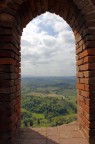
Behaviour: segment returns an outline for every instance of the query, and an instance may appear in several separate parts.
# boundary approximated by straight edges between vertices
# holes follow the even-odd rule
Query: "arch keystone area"
[[[90,144],[95,144],[95,1],[93,0],[1,0],[0,3],[0,144],[12,143],[15,139],[15,134],[19,131],[21,118],[20,117],[21,90],[20,83],[20,65],[21,67],[20,60],[20,54],[21,56],[20,49],[21,51],[20,42],[23,28],[34,18],[43,13],[47,11],[55,13],[63,18],[69,25],[72,29],[74,33],[76,42],[77,67],[77,87],[78,91],[77,93],[78,97],[77,101],[78,111],[77,115],[78,117],[78,122],[80,130],[84,133],[88,140]]]

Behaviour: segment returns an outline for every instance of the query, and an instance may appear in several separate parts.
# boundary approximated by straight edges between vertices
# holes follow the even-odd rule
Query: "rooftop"
[[[87,140],[80,131],[78,127],[76,122],[75,122],[65,125],[55,127],[39,128],[26,128],[20,129],[20,130],[17,136],[16,135],[16,140],[15,144],[88,144]]]

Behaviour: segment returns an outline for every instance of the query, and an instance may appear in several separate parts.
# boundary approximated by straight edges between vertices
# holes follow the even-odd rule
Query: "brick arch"
[[[90,1],[95,5],[95,1],[93,0]]]
[[[23,28],[35,17],[47,11],[54,13],[61,16],[68,23],[72,29],[74,33],[76,42],[77,68],[77,85],[78,93],[77,91],[78,99],[78,120],[79,126],[81,130],[85,135],[88,139],[91,144],[93,143],[95,136],[95,111],[94,113],[95,105],[94,107],[95,99],[95,84],[94,86],[95,78],[95,22],[95,13],[94,0],[92,4],[91,0],[52,0],[14,0],[1,0],[0,3],[0,130],[1,142],[5,144],[6,143],[12,143],[15,139],[15,135],[18,131],[20,127],[20,98],[21,94],[20,81],[20,49],[21,51],[20,45],[20,41],[22,33]]]

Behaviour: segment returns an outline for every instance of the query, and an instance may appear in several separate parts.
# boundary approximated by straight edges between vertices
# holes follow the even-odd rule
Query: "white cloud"
[[[21,45],[22,47],[22,75],[25,76],[66,76],[75,75],[75,70],[76,72],[75,65],[75,50],[74,37],[73,33],[71,29],[64,20],[60,17],[54,14],[48,13],[48,12],[44,14],[40,16],[39,16],[31,21],[24,30],[23,32]]]

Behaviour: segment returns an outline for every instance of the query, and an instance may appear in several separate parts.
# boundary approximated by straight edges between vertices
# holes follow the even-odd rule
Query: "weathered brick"
[[[87,49],[80,53],[79,56],[81,58],[85,57],[86,56],[95,56],[95,49],[93,48],[89,49]]]
[[[88,64],[84,64],[79,67],[80,72],[81,71],[84,71],[89,69],[89,64],[87,63]]]
[[[19,61],[16,60],[12,58],[0,58],[0,65],[5,65],[3,64],[9,65],[13,65],[20,66],[20,65]]]
[[[80,89],[84,90],[84,84],[77,84],[77,88]]]
[[[94,70],[95,68],[95,63],[87,63],[79,66],[80,71],[83,71],[88,70],[86,71],[90,70]]]
[[[0,87],[4,87],[5,86],[6,87],[15,85],[14,84],[14,80],[8,80],[0,79]]]
[[[0,73],[4,73],[8,72],[9,73],[14,72],[14,66],[12,65],[0,65]]]
[[[83,103],[89,107],[90,105],[90,99],[84,96],[80,95],[78,95],[78,100],[82,101]],[[83,108],[79,108],[81,109]],[[83,111],[84,110],[82,110],[82,111]]]
[[[86,47],[89,48],[95,48],[95,42],[93,41],[87,41],[85,44]],[[91,52],[91,49],[88,51]],[[95,49],[93,49],[94,51],[95,53]]]
[[[95,71],[94,70],[92,71],[85,71],[84,73],[84,77],[95,77]]]
[[[90,94],[90,92],[81,90],[81,95],[86,97],[89,98]]]
[[[90,127],[90,123],[81,113],[80,116],[82,120],[86,125],[88,127]]]
[[[15,78],[15,74],[13,73],[2,73],[1,71],[0,75],[0,79],[3,80],[13,80]]]
[[[90,25],[90,27],[94,27],[95,25],[95,19],[91,19],[93,20],[88,21],[86,25],[89,27]]]
[[[83,47],[81,46],[76,50],[76,54],[78,54],[82,52],[83,51]]]
[[[41,4],[41,5],[42,12],[48,11],[48,0],[43,1],[45,0],[40,0]]]
[[[88,56],[84,58],[84,63],[91,63],[95,62],[95,56]]]
[[[10,94],[16,92],[16,86],[12,86],[14,87],[0,87],[0,93],[3,94]]]
[[[83,64],[84,60],[82,59],[81,59],[77,61],[77,65],[79,66]]]
[[[83,78],[84,77],[83,73],[84,74],[83,72],[79,72],[75,75],[79,78]]]

